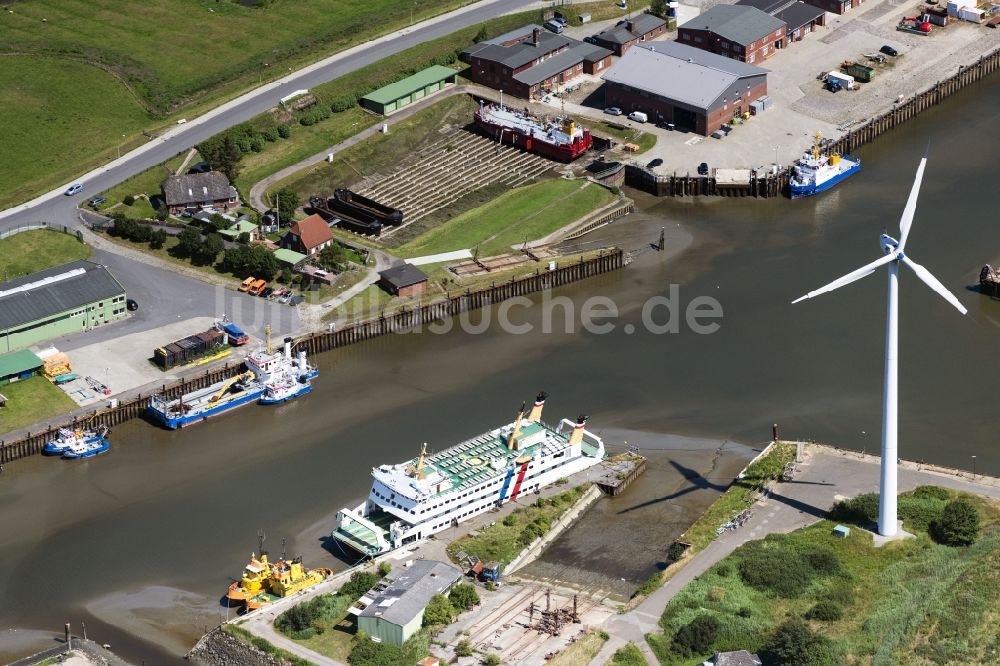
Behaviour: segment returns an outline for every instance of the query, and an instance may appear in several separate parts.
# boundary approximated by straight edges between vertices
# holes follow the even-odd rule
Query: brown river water
[[[1000,165],[990,131],[1000,123],[1000,79],[992,78],[858,153],[866,162],[861,174],[812,201],[671,201],[636,195],[643,210],[595,233],[584,241],[640,248],[666,227],[670,253],[642,252],[627,269],[561,289],[578,314],[589,296],[606,296],[619,310],[611,333],[559,332],[541,332],[543,294],[510,311],[513,322],[534,324],[532,333],[506,334],[494,322],[481,333],[407,334],[390,336],[321,356],[314,394],[278,408],[250,407],[181,432],[166,432],[139,420],[116,428],[111,455],[74,465],[40,457],[6,466],[0,487],[0,660],[48,645],[67,620],[138,664],[176,663],[201,632],[225,616],[218,599],[256,545],[256,531],[264,527],[273,552],[283,539],[311,565],[343,567],[326,542],[337,509],[367,494],[371,466],[407,459],[426,441],[438,449],[510,420],[517,407],[541,388],[549,392],[548,419],[590,414],[590,427],[604,436],[612,452],[637,443],[652,457],[651,473],[608,508],[595,509],[536,565],[540,575],[556,575],[564,562],[631,585],[648,576],[691,514],[682,504],[686,485],[724,486],[769,435],[772,422],[780,423],[782,434],[875,452],[879,446],[885,294],[883,273],[794,308],[790,300],[879,256],[878,234],[894,232],[919,159],[930,138],[932,152],[907,253],[930,269],[971,311],[963,318],[904,271],[901,289],[901,456],[968,468],[976,454],[978,472],[1000,473],[992,390],[1000,371],[993,347],[1000,336],[1000,304],[972,290],[982,263],[1000,261],[1000,230],[993,179]],[[681,312],[699,295],[716,299],[723,310],[717,333],[697,334],[682,322],[677,333],[654,334],[643,327],[642,308],[653,297],[668,295],[675,284]],[[627,549],[621,532],[631,512],[653,527]],[[471,316],[473,324],[497,315],[496,309]]]

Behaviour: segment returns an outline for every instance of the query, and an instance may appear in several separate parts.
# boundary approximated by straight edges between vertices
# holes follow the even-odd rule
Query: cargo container
[[[855,62],[854,62],[841,68],[849,75],[852,76],[855,80],[863,82],[869,82],[875,77],[876,71],[874,68]]]
[[[159,366],[166,369],[195,359],[223,344],[224,334],[214,329],[202,333],[191,335],[153,350],[153,360]]]

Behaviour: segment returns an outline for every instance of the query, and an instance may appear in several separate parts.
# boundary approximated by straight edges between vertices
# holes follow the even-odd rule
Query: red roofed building
[[[313,214],[295,223],[280,239],[280,247],[311,256],[316,254],[332,243],[333,237],[327,222],[317,214]]]

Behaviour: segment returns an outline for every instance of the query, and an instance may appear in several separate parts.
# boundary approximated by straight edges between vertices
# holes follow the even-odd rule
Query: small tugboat
[[[109,444],[106,436],[108,432],[107,427],[101,426],[96,429],[82,428],[73,429],[67,428],[60,428],[57,437],[46,444],[41,452],[45,455],[60,455],[66,457],[88,457],[79,455],[65,456],[66,452],[76,451],[104,446],[103,450],[89,455],[94,455],[107,450]]]
[[[271,342],[271,330],[267,327],[267,348],[252,353],[246,357],[246,364],[255,374],[264,387],[264,391],[259,401],[260,405],[280,404],[312,391],[311,380],[318,375],[318,369],[307,364],[305,351],[299,351],[296,359],[292,354],[292,338],[285,338],[283,352],[274,353]]]
[[[792,174],[789,181],[790,198],[794,199],[808,197],[827,190],[855,173],[861,169],[861,160],[848,155],[842,156],[835,154],[821,156],[819,150],[821,135],[817,133],[813,149],[802,156],[792,168]]]
[[[99,439],[93,439],[82,441],[72,445],[62,453],[62,459],[81,459],[96,456],[106,452],[110,449],[110,443],[108,437],[104,436]],[[106,435],[107,429],[102,426],[102,432]]]
[[[232,583],[225,596],[232,602],[242,603],[247,611],[258,609],[277,599],[282,598],[323,581],[332,575],[332,570],[325,568],[319,568],[308,570],[304,568],[301,556],[288,561],[284,556],[275,562],[269,562],[267,553],[263,549],[264,534],[259,533],[259,558],[252,554],[240,580]]]

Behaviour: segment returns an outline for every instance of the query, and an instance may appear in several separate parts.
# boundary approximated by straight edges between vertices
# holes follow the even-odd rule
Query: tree
[[[126,195],[123,199],[123,204],[127,206],[132,206],[135,202],[135,197],[132,195]]]
[[[149,242],[150,249],[161,249],[165,244],[168,236],[165,230],[161,229],[156,229],[151,234]]]
[[[255,245],[250,248],[249,258],[250,262],[248,267],[253,275],[259,278],[267,280],[272,280],[280,268],[278,261],[272,251],[261,245]]]
[[[299,196],[295,190],[286,187],[281,189],[276,195],[276,206],[278,210],[281,221],[287,225],[291,225],[294,219],[295,210],[300,206],[300,200]]]
[[[328,271],[340,271],[344,270],[347,260],[347,255],[340,243],[333,242],[321,251],[317,262]]]
[[[470,657],[473,653],[473,647],[470,640],[468,638],[464,638],[455,646],[455,655],[461,657]]]
[[[380,578],[375,574],[367,571],[356,571],[351,576],[349,582],[344,584],[337,593],[354,599],[358,598],[377,584]]]
[[[224,247],[224,243],[222,237],[216,233],[210,233],[205,239],[201,246],[196,253],[196,259],[200,262],[206,265],[214,263],[219,253],[223,251]]]
[[[423,626],[445,625],[450,624],[454,616],[455,611],[448,598],[441,594],[435,594],[429,602],[424,611],[423,622]]]
[[[113,217],[114,221],[113,230],[113,235],[121,238],[130,239],[134,236],[138,225],[136,221],[125,217],[121,214],[117,214]]]
[[[393,666],[401,661],[403,656],[401,647],[384,642],[376,643],[366,636],[362,635],[356,641],[346,660],[352,666]]]
[[[474,585],[467,583],[461,583],[454,586],[447,597],[455,609],[460,609],[469,610],[480,603],[480,599]]]
[[[229,228],[231,222],[224,217],[218,213],[213,213],[210,217],[210,223],[215,230],[223,230]]]
[[[668,4],[666,0],[652,0],[648,9],[648,13],[666,20],[668,15]]]
[[[202,237],[199,231],[189,226],[182,230],[178,236],[177,252],[182,256],[191,257],[197,254],[202,244]]]
[[[679,629],[674,638],[674,644],[681,653],[692,655],[698,655],[707,653],[718,636],[721,624],[714,615],[703,614],[696,617],[690,622]]]
[[[150,241],[152,234],[152,230],[147,224],[137,223],[134,228],[130,238],[133,242],[142,243],[147,243]]]
[[[980,530],[980,516],[975,507],[967,500],[963,498],[958,498],[945,505],[940,519],[932,522],[930,526],[931,536],[940,543],[951,546],[966,546],[975,542]]]
[[[216,156],[215,161],[209,161],[212,165],[222,171],[227,177],[231,183],[236,181],[240,171],[240,164],[243,154],[233,137],[227,135],[223,141],[222,145]]]
[[[830,640],[824,636],[812,632],[802,620],[797,618],[788,621],[777,628],[766,644],[763,656],[765,663],[781,666],[831,666],[837,662],[835,658]]]
[[[278,281],[283,284],[289,284],[292,279],[292,275],[290,269],[286,267],[282,269],[278,277]]]
[[[481,25],[479,30],[472,41],[477,44],[486,40],[489,38],[489,32],[485,23]]]

